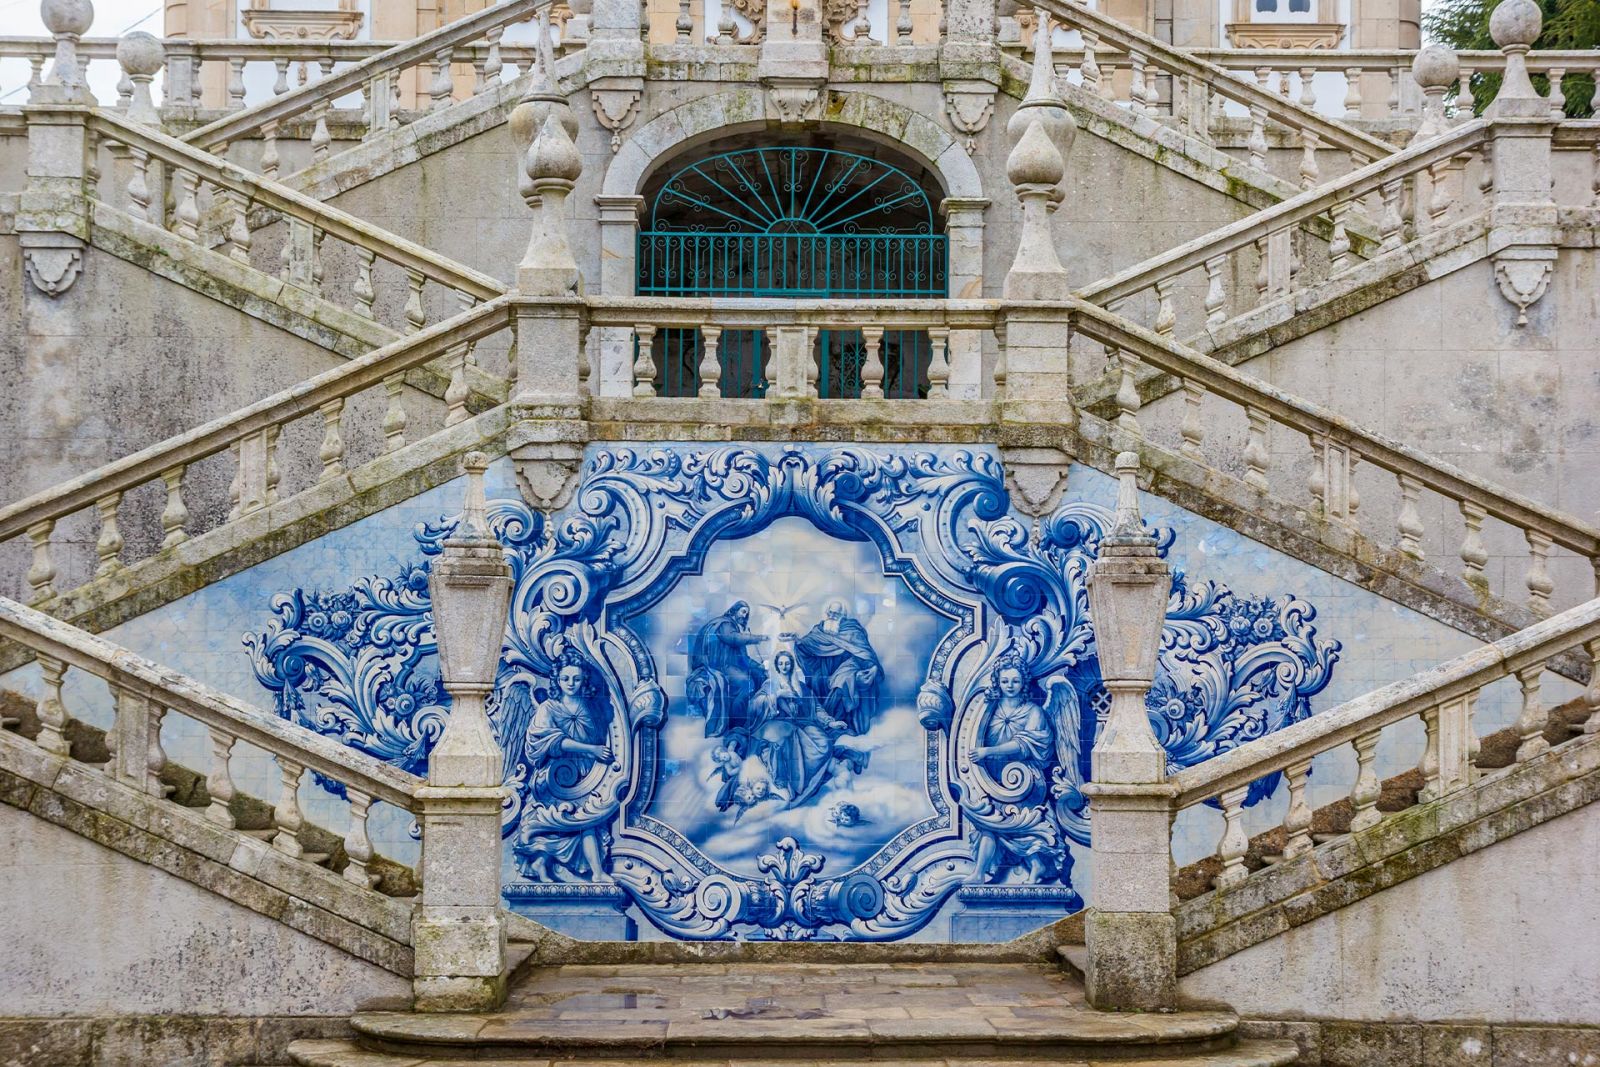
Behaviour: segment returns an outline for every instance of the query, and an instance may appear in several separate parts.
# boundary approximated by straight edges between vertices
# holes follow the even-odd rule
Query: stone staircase
[[[1222,1067],[1277,1067],[1297,1061],[1293,1042],[1238,1039],[1238,1018],[1226,1011],[1193,1011],[1141,1016],[1096,1012],[1085,1003],[1081,985],[1055,967],[1025,962],[943,962],[937,949],[895,960],[866,946],[855,963],[839,964],[808,962],[713,964],[690,962],[603,966],[573,965],[535,969],[512,991],[503,1011],[489,1015],[422,1016],[403,1013],[366,1013],[352,1018],[353,1039],[301,1041],[288,1047],[292,1062],[303,1067],[436,1067],[463,1061],[517,1064],[552,1060],[577,1064],[658,1061],[701,1064],[864,1063],[890,1061],[923,1067],[988,1063]],[[808,945],[790,945],[782,955],[803,961]]]

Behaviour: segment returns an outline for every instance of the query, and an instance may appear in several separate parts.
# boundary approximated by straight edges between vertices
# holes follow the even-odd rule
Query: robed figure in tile
[[[823,711],[844,724],[845,732],[854,735],[866,734],[878,711],[883,670],[863,624],[848,615],[843,601],[833,600],[827,605],[823,618],[797,641],[795,649],[810,690]]]

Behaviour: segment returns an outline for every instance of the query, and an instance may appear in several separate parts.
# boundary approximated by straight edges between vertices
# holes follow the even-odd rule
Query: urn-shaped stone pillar
[[[1165,781],[1166,756],[1149,723],[1145,700],[1154,677],[1161,630],[1170,594],[1171,572],[1142,523],[1137,494],[1138,455],[1128,451],[1117,456],[1119,496],[1113,533],[1102,540],[1098,556],[1089,571],[1090,606],[1103,681],[1113,702],[1093,749],[1091,781],[1084,791],[1091,799],[1092,880],[1085,926],[1088,954],[1086,985],[1090,1003],[1104,1010],[1156,1010],[1173,1007],[1176,996],[1175,922],[1170,905],[1170,836],[1173,791]]]
[[[500,810],[508,793],[502,783],[503,757],[484,703],[494,684],[504,637],[512,579],[500,545],[488,534],[483,479],[489,460],[480,452],[466,456],[467,487],[463,519],[431,571],[430,586],[442,681],[453,702],[445,730],[429,755],[428,785],[418,793],[423,831],[422,902],[414,921],[414,994],[418,1011],[492,1011],[504,998],[504,924],[500,906]]]
[[[160,126],[160,116],[152,97],[151,84],[155,75],[160,72],[165,60],[164,47],[161,40],[144,31],[134,31],[120,39],[116,48],[116,59],[133,87],[127,112],[128,121],[154,126]]]

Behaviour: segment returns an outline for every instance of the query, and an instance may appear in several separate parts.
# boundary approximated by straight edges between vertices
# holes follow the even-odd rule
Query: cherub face
[[[581,693],[584,682],[584,672],[582,668],[573,664],[569,664],[560,668],[557,677],[557,684],[562,694],[566,696],[575,696]]]
[[[1002,670],[997,677],[997,682],[1000,692],[1003,696],[1010,697],[1018,696],[1023,692],[1025,681],[1021,671],[1014,667],[1009,667]]]

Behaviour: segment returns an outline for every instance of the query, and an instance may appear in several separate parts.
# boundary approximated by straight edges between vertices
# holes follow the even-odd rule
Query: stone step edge
[[[1298,1048],[1293,1041],[1278,1039],[1245,1040],[1226,1050],[1193,1054],[1176,1061],[1164,1054],[1159,1059],[1098,1057],[1070,1062],[1050,1061],[1059,1067],[1179,1067],[1287,1067],[1298,1062]],[[293,1067],[445,1067],[437,1061],[419,1060],[414,1055],[395,1055],[365,1051],[351,1041],[307,1040],[292,1043],[289,1049]],[[942,1055],[936,1058],[897,1059],[898,1067],[969,1067],[962,1058]],[[562,1067],[625,1067],[639,1060],[578,1060],[562,1059]],[[682,1067],[732,1067],[735,1062],[723,1059],[682,1059],[674,1061]],[[808,1060],[782,1061],[764,1057],[759,1061],[762,1067],[797,1067],[815,1062]],[[1042,1061],[1028,1057],[985,1059],[982,1064],[1034,1064]],[[864,1065],[874,1060],[858,1060]],[[494,1060],[479,1060],[490,1065]]]

